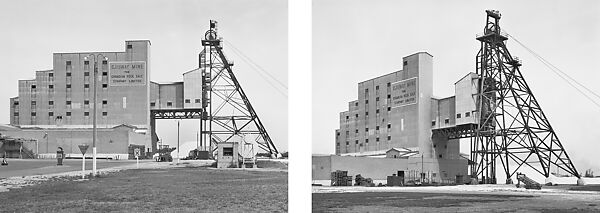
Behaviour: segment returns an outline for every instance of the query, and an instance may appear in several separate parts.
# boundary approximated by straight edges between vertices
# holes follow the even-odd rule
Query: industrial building
[[[403,69],[398,71],[358,83],[358,100],[348,102],[348,110],[339,114],[340,129],[335,130],[335,155],[327,156],[313,156],[313,180],[328,180],[330,173],[336,170],[348,171],[349,176],[358,174],[381,181],[394,174],[423,177],[432,182],[449,182],[460,181],[467,178],[468,158],[459,153],[460,147],[458,139],[449,139],[432,135],[432,130],[450,128],[474,123],[476,89],[474,80],[478,76],[472,72],[455,83],[455,96],[440,98],[433,96],[433,56],[425,52],[420,52],[402,58]]]
[[[0,127],[0,134],[7,137],[27,139],[23,144],[25,149],[42,157],[54,158],[58,147],[62,147],[67,157],[82,156],[76,145],[92,143],[93,113],[96,108],[98,134],[97,147],[99,158],[125,159],[130,156],[130,146],[142,147],[149,153],[156,151],[158,137],[155,133],[151,110],[185,109],[199,109],[201,105],[201,72],[199,68],[183,73],[183,82],[158,83],[150,81],[152,70],[150,54],[151,43],[147,40],[126,41],[122,52],[89,52],[53,53],[53,68],[49,70],[36,71],[34,79],[18,80],[19,95],[10,99],[10,125]],[[94,84],[94,68],[97,68],[97,85]],[[97,93],[97,108],[94,103],[94,85]]]

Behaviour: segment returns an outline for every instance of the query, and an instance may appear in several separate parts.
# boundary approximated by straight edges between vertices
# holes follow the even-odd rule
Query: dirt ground
[[[435,188],[405,187],[378,187],[374,188],[358,187],[313,187],[312,202],[312,212],[600,212],[600,193],[591,191],[571,191],[572,186],[557,187],[552,189],[545,189],[541,191],[534,191],[522,189],[512,189],[513,186],[482,186],[476,186]],[[582,190],[596,187],[574,187]]]
[[[82,181],[77,181],[81,177],[73,176],[54,177],[37,184],[18,188],[12,188],[7,192],[0,193],[0,211],[5,212],[132,212],[287,212],[287,171],[280,169],[219,169],[200,167],[181,166],[158,169],[131,169],[118,172],[103,173],[99,177]]]

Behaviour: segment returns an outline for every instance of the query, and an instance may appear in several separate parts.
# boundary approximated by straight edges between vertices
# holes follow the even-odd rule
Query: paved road
[[[57,159],[7,159],[9,166],[0,166],[0,178],[20,176],[41,175],[59,173],[73,171],[81,171],[82,159],[65,159],[63,162],[63,166],[57,166]],[[97,169],[107,168],[131,164],[135,164],[136,160],[113,160],[97,159]],[[86,170],[92,170],[92,159],[86,159]]]

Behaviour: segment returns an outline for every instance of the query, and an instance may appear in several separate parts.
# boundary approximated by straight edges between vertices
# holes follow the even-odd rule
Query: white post
[[[136,166],[139,170],[139,159],[137,155],[136,158]]]
[[[93,169],[92,167],[93,171],[93,176],[96,176],[96,147],[93,147]]]
[[[85,179],[85,156],[83,153],[82,158],[82,179]]]

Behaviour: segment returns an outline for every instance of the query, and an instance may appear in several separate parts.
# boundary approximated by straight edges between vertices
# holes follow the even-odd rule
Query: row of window
[[[68,60],[66,62],[66,66],[70,66],[72,65],[72,61]],[[102,65],[107,65],[108,63],[108,61],[106,60],[102,60]],[[89,65],[89,61],[87,60],[85,60],[84,63],[84,65]]]
[[[387,136],[387,141],[391,141],[391,136]],[[367,144],[369,143],[369,139],[365,139],[365,143]],[[376,139],[376,142],[379,142],[380,140],[380,139],[378,136]],[[355,140],[355,144],[359,145],[357,144],[359,144],[359,140]],[[350,145],[349,141],[346,141],[346,144],[347,146]],[[339,143],[336,144],[339,146]]]
[[[104,83],[103,85],[102,83],[102,88],[108,88],[108,84]],[[73,87],[72,86],[71,84],[66,84],[66,88],[68,89]],[[50,84],[52,85],[48,85],[49,90],[50,89],[54,89],[54,85]],[[88,88],[90,87],[88,83],[86,83],[85,85],[84,83],[84,88]],[[31,87],[32,89],[36,89],[36,85],[32,85]]]
[[[48,105],[54,105],[54,101],[50,100],[49,102],[48,100]],[[106,100],[102,100],[102,104],[105,105],[107,105],[108,101]],[[89,100],[84,100],[84,105],[89,105]],[[72,102],[68,100],[66,101],[66,105],[71,105]],[[37,103],[37,101],[31,101],[31,105],[36,105]],[[14,102],[14,105],[18,105],[19,104],[18,102]]]
[[[48,116],[54,116],[54,112],[48,112]],[[35,112],[31,112],[31,116],[37,116],[37,113]],[[107,116],[108,114],[108,112],[102,112],[102,116]],[[89,112],[87,111],[85,111],[84,114],[84,116],[89,116]],[[72,113],[70,112],[66,112],[66,116],[71,116]],[[15,111],[14,116],[19,116],[19,114],[20,113],[16,112]]]
[[[173,103],[172,105],[172,102],[168,101],[167,103],[167,107],[172,107]],[[151,107],[155,107],[156,105],[156,103],[155,102],[151,102],[150,105]],[[196,100],[198,100],[197,98]]]
[[[191,103],[191,100],[189,99],[185,99],[185,103]],[[195,103],[201,103],[201,100],[199,99],[195,99]]]
[[[471,112],[466,112],[465,114],[465,118],[468,117],[472,116],[471,115]],[[445,124],[449,124],[449,118],[446,118],[444,121]],[[458,113],[456,117],[457,119],[460,118],[461,118],[461,113]],[[436,124],[436,122],[434,121],[432,121],[432,126],[435,126]]]

